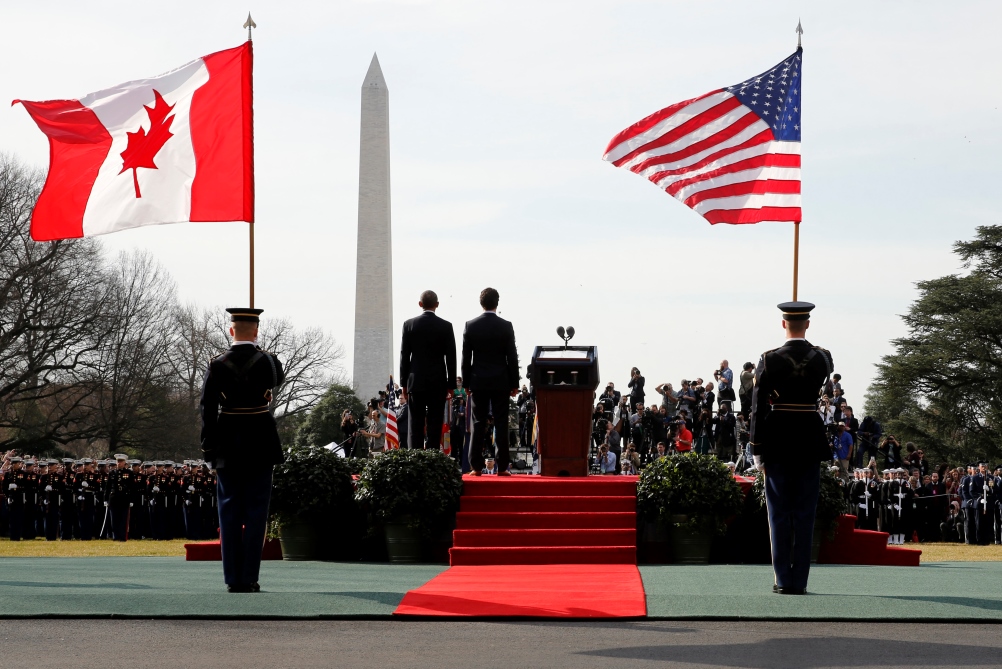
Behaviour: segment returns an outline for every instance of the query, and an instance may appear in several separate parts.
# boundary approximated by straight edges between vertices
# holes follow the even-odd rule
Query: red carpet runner
[[[450,556],[452,567],[418,589],[408,592],[394,614],[432,616],[502,616],[600,618],[646,616],[646,603],[642,582],[636,566],[636,477],[555,478],[518,476],[514,477],[466,477]]]

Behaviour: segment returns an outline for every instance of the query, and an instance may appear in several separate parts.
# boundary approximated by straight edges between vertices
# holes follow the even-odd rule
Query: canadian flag
[[[50,164],[45,184],[32,215],[30,236],[37,241],[93,236],[141,226],[183,222],[254,221],[252,74],[252,42],[209,55],[160,76],[128,82],[78,99],[35,102],[18,100],[50,141]]]

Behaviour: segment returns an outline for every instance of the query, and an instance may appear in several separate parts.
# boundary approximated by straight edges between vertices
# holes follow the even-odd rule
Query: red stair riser
[[[594,564],[598,566],[600,575],[600,566],[604,564],[636,564],[636,548],[631,546],[621,547],[612,546],[608,547],[497,547],[488,548],[462,547],[450,549],[450,566],[506,564]]]
[[[636,514],[632,512],[600,512],[578,513],[554,512],[521,512],[509,513],[487,512],[461,512],[457,514],[457,529],[636,529]]]
[[[636,480],[618,480],[618,477],[580,479],[552,479],[540,480],[536,478],[522,478],[502,479],[482,477],[478,479],[464,479],[463,496],[470,496],[631,496],[636,496]]]
[[[607,512],[636,512],[636,496],[582,496],[566,497],[526,496],[468,497],[464,495],[461,499],[460,512],[529,512],[533,511],[590,512],[602,511]]]
[[[628,529],[611,529],[607,530],[585,529],[514,529],[510,530],[455,530],[454,535],[454,547],[523,547],[606,546],[636,546],[636,531]]]

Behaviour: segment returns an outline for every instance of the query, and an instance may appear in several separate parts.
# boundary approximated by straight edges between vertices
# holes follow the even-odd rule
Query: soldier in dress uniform
[[[987,462],[978,462],[977,468],[971,479],[971,490],[974,503],[976,534],[976,542],[980,545],[987,545],[991,543],[993,531],[994,484],[993,479],[988,471]]]
[[[779,348],[768,351],[761,356],[755,373],[750,434],[756,466],[764,471],[766,502],[769,519],[774,573],[774,591],[783,594],[805,594],[808,580],[815,515],[820,486],[820,463],[831,460],[832,454],[816,403],[822,387],[833,371],[833,358],[827,350],[811,345],[805,337],[813,304],[805,302],[789,302],[778,305],[782,313],[787,342]]]
[[[88,541],[93,539],[94,533],[94,522],[96,498],[99,488],[93,462],[89,457],[81,460],[82,469],[76,477],[76,505],[78,525],[78,537],[82,540]]]
[[[185,462],[187,471],[182,480],[182,488],[184,500],[183,510],[185,525],[185,538],[189,540],[199,540],[201,536],[201,489],[203,485],[203,479],[197,474],[198,470],[190,460]]]
[[[874,471],[866,467],[863,471],[865,486],[864,498],[867,505],[866,513],[863,516],[863,521],[860,528],[869,530],[877,530],[879,519],[879,507],[880,485],[879,481],[874,476]]]
[[[976,466],[974,462],[967,465],[967,474],[961,478],[960,485],[961,508],[964,516],[964,528],[965,544],[977,544],[977,533],[976,518],[977,510],[972,485],[972,481]]]
[[[58,521],[59,483],[56,476],[54,467],[47,459],[39,462],[39,505],[43,522],[43,535],[47,541],[55,541],[58,537]]]
[[[866,501],[866,481],[864,477],[864,470],[858,468],[853,471],[853,479],[848,488],[848,502],[850,513],[856,516],[856,521],[855,526],[860,529],[864,522],[868,509]]]
[[[76,462],[71,458],[62,458],[63,470],[61,477],[61,482],[59,498],[59,535],[61,540],[70,540],[77,536],[76,529],[77,518],[76,509],[76,474],[75,470]]]
[[[165,471],[165,464],[162,460],[153,463],[155,468],[148,480],[149,502],[149,511],[152,537],[157,540],[167,540],[169,536],[167,521],[167,487],[169,478]]]
[[[115,454],[116,468],[109,472],[107,480],[105,504],[108,508],[110,514],[111,534],[114,541],[124,542],[128,540],[129,517],[133,503],[134,487],[135,481],[133,472],[129,464],[127,454]]]
[[[9,537],[11,541],[21,541],[23,532],[26,503],[25,491],[27,487],[27,473],[24,469],[22,458],[14,456],[9,459],[6,470],[0,477],[0,486],[7,500],[8,508],[8,525]]]
[[[28,540],[34,540],[38,534],[38,525],[41,515],[38,509],[39,504],[38,493],[38,474],[37,461],[28,457],[24,462],[25,477],[23,487],[25,498],[25,505],[23,539]],[[44,525],[42,533],[44,534]]]
[[[271,407],[273,389],[284,382],[284,373],[281,363],[276,356],[255,346],[261,309],[230,308],[232,345],[225,353],[211,361],[203,383],[200,407],[202,421],[201,446],[205,460],[210,462],[217,473],[217,491],[224,577],[229,592],[257,592],[262,548],[264,543],[271,490],[273,466],[282,462],[284,457]]]

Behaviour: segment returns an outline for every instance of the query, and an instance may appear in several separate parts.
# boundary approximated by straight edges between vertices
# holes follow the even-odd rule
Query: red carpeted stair
[[[573,478],[528,476],[512,477],[491,477],[464,477],[464,489],[450,556],[452,565],[535,564],[636,564],[636,477],[599,477]]]
[[[187,561],[222,561],[221,547],[220,540],[206,542],[190,543],[184,544]],[[262,554],[262,560],[283,560],[279,539],[267,539],[263,547]]]
[[[920,562],[921,550],[887,544],[889,533],[855,529],[856,516],[844,515],[839,518],[837,530],[833,541],[823,540],[818,562],[828,564],[880,565],[890,566],[918,566]]]
[[[636,561],[636,477],[557,478],[532,476],[504,477],[464,477],[464,489],[450,556],[452,567],[419,588],[406,593],[395,615],[427,616],[620,618],[646,616],[646,599]]]

